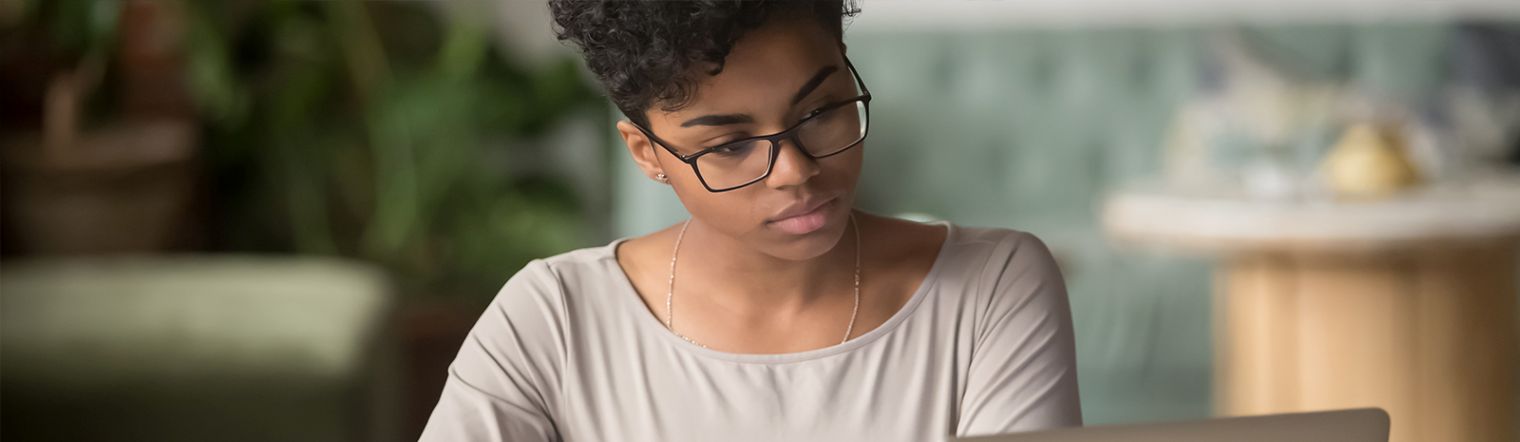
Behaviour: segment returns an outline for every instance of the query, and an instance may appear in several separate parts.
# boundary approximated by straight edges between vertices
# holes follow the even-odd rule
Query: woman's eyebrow
[[[685,128],[699,125],[708,126],[720,126],[753,122],[753,118],[747,114],[716,114],[696,117],[681,123],[681,127]],[[795,94],[791,101],[791,106],[799,103],[822,84],[829,76],[838,71],[838,67],[831,65],[823,67],[808,80]]]
[[[680,126],[684,128],[698,125],[713,126],[718,126],[747,123],[753,122],[753,118],[747,114],[718,114],[716,115],[706,115],[694,118],[683,122]]]
[[[830,65],[822,68],[806,83],[801,87],[791,100],[791,105],[795,105],[799,103],[824,82],[828,77],[838,70],[837,66]]]

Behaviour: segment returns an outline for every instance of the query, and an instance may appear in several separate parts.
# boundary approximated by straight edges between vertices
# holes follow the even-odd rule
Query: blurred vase
[[[158,252],[193,245],[200,235],[195,204],[199,199],[195,118],[184,86],[183,15],[172,2],[124,1],[118,15],[121,32],[117,35],[115,56],[93,52],[50,70],[42,84],[32,86],[44,90],[41,106],[41,130],[0,141],[0,154],[3,158],[3,220],[7,251],[44,255]],[[120,108],[88,122],[87,104],[102,93],[112,93]]]
[[[1409,158],[1401,137],[1391,130],[1368,123],[1358,123],[1348,128],[1326,158],[1324,165],[1324,171],[1328,186],[1337,196],[1360,199],[1384,197],[1420,183],[1420,177]]]
[[[10,238],[7,247],[30,254],[88,254],[162,251],[185,245],[195,239],[196,164],[194,160],[193,126],[188,121],[156,120],[115,123],[108,127],[82,133],[63,149],[47,148],[39,137],[17,140],[4,147],[4,225]]]

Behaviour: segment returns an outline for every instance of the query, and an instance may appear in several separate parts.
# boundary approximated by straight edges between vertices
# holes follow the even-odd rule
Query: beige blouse
[[[879,327],[840,345],[797,353],[766,355],[725,353],[696,346],[671,333],[649,312],[614,257],[614,249],[627,238],[534,261],[510,278],[471,331],[450,368],[448,380],[421,439],[427,441],[486,440],[531,441],[934,441],[946,438],[1081,425],[1070,310],[1062,278],[1046,246],[1031,234],[1007,229],[959,227],[943,221],[949,235],[923,283],[899,311]]]

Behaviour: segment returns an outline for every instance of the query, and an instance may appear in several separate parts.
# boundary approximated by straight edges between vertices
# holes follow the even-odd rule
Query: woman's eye
[[[715,151],[720,151],[731,150],[735,147],[731,145],[731,141],[723,141],[714,143],[702,149],[711,149]]]
[[[825,122],[832,119],[833,116],[839,114],[836,112],[832,112],[835,108],[829,108],[821,108],[810,113],[806,119],[808,121]]]
[[[740,143],[736,144],[721,145],[713,149],[711,153],[722,156],[735,156],[742,155],[749,151],[754,144],[755,143]]]

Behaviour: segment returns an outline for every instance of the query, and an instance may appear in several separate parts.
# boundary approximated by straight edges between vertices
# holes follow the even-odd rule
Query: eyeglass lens
[[[866,104],[858,100],[850,104],[835,107],[814,116],[797,127],[791,140],[813,157],[818,158],[836,154],[856,144],[864,138],[866,131]],[[698,157],[695,163],[698,170],[710,188],[723,189],[741,186],[757,180],[766,175],[770,168],[772,159],[770,141],[763,139],[754,139],[726,145]]]

